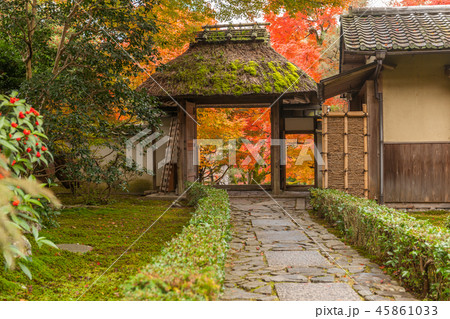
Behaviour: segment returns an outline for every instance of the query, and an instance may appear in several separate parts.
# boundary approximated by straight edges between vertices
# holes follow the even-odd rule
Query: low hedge
[[[418,220],[403,212],[380,205],[373,201],[352,196],[336,190],[326,189],[312,189],[311,194],[311,203],[314,210],[320,215],[336,226],[356,245],[364,247],[371,254],[380,259],[391,273],[398,276],[403,283],[427,299],[436,300],[450,300],[450,231],[433,226],[429,222]]]
[[[224,277],[224,266],[230,238],[230,212],[228,195],[226,191],[213,188],[194,183],[189,190],[188,195],[189,203],[197,207],[189,223],[178,236],[168,243],[159,255],[148,265],[124,285],[125,299],[130,300],[216,300],[222,288]]]

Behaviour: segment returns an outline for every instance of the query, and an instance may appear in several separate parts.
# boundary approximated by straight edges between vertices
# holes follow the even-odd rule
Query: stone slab
[[[293,231],[255,231],[258,240],[264,243],[268,243],[279,242],[307,241],[308,239],[306,235],[303,232],[295,230],[291,230]]]
[[[276,299],[276,297],[274,296],[269,296],[262,294],[258,293],[254,293],[248,292],[244,290],[236,288],[232,288],[225,290],[225,291],[221,298],[223,300],[235,301],[244,300],[251,300],[268,301]]]
[[[361,299],[357,293],[348,285],[344,283],[276,283],[275,288],[280,300],[285,301],[361,301]]]
[[[298,198],[296,201],[295,208],[298,209],[302,209],[302,210],[306,208],[306,202],[305,198]]]
[[[289,267],[287,266],[298,267],[327,267],[331,265],[319,252],[315,251],[267,251],[266,254],[266,258],[268,262],[269,266],[282,266]]]
[[[295,227],[295,225],[290,221],[286,219],[252,219],[252,225],[255,227],[261,227],[280,226],[286,226]]]
[[[75,253],[80,253],[82,254],[90,251],[93,250],[93,247],[87,245],[73,244],[58,244],[56,245],[59,249],[69,251]]]

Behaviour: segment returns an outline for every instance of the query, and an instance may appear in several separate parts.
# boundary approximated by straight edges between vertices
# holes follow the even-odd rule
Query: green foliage
[[[0,22],[0,42],[8,42],[16,56],[22,57],[24,62],[18,70],[26,70],[26,80],[21,85],[20,92],[46,119],[44,129],[49,138],[48,145],[55,158],[55,174],[62,185],[73,190],[82,183],[98,185],[107,184],[105,198],[113,188],[125,188],[125,172],[140,170],[128,167],[124,153],[126,140],[147,126],[159,127],[159,112],[154,98],[130,88],[130,77],[143,72],[139,65],[150,65],[154,60],[155,53],[153,35],[158,32],[153,19],[153,0],[134,1],[130,0],[99,1],[93,0],[71,1],[36,1],[12,0],[0,2],[1,17]],[[49,171],[39,170],[38,175],[44,176]]]
[[[9,44],[6,42],[0,41],[0,94],[12,93],[10,92],[19,89],[21,84],[25,79],[25,67],[18,52]]]
[[[424,298],[435,300],[450,300],[450,231],[436,227],[425,221],[418,220],[405,213],[379,205],[372,201],[352,196],[336,190],[312,189],[311,194],[312,198],[311,202],[315,211],[337,227],[356,245],[365,247],[369,253],[382,260],[387,268],[403,282],[417,292],[422,294]]]
[[[444,225],[446,228],[450,230],[450,216],[447,216],[445,220]]]
[[[285,11],[291,14],[299,12],[303,13],[312,11],[313,9],[332,5],[337,6],[345,2],[341,0],[324,0],[320,1],[302,0],[273,0],[269,1],[263,0],[250,0],[246,1],[238,0],[229,0],[225,1],[221,0],[202,1],[198,0],[184,0],[192,5],[203,6],[207,6],[209,5],[215,9],[215,13],[216,19],[223,21],[228,21],[239,18],[249,20],[253,20],[258,17],[263,13],[273,12],[278,13]]]
[[[39,184],[31,173],[35,166],[46,166],[51,156],[44,141],[46,137],[43,132],[43,119],[35,109],[16,97],[18,92],[14,92],[11,97],[0,95],[0,227],[0,248],[3,253],[6,268],[14,268],[16,259],[20,259],[18,265],[27,276],[31,278],[31,274],[24,262],[31,260],[31,248],[23,234],[28,233],[33,235],[35,241],[39,247],[43,245],[55,246],[52,242],[39,235],[39,231],[43,223],[52,219],[50,203],[59,203],[52,193],[45,188],[45,184]]]
[[[180,235],[167,244],[160,255],[152,260],[150,264],[124,285],[126,299],[131,300],[216,300],[221,290],[224,278],[224,266],[230,238],[229,225],[229,216],[230,212],[227,192],[198,184],[194,184],[189,190],[189,202],[196,205],[196,210],[188,226],[185,227]]]

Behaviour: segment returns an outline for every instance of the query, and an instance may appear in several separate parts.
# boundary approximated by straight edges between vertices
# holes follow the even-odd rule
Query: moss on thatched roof
[[[259,41],[242,41],[244,42],[200,43],[193,43],[185,53],[163,66],[161,70],[152,75],[153,79],[149,78],[139,87],[154,96],[167,97],[165,90],[174,97],[223,95],[228,96],[236,96],[256,94],[260,95],[269,94],[289,93],[300,92],[316,92],[317,86],[313,79],[278,53],[267,43]],[[157,85],[155,79],[164,89]]]

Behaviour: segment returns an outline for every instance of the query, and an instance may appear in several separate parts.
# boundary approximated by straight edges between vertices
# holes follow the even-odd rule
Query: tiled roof
[[[349,51],[373,51],[377,50],[398,51],[425,50],[439,50],[450,49],[450,6],[430,6],[395,8],[364,8],[354,9],[346,15],[341,18],[344,43],[344,50]]]

